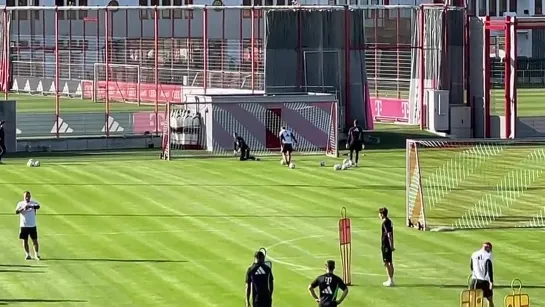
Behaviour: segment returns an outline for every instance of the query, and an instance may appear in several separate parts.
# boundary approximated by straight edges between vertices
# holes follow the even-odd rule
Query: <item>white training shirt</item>
[[[472,278],[474,279],[481,280],[490,281],[490,278],[487,261],[492,261],[492,254],[488,252],[483,249],[480,249],[472,254],[471,258],[472,268]]]
[[[32,208],[30,208],[24,211],[23,211],[19,214],[20,218],[20,227],[36,227],[36,209]],[[38,203],[32,200],[28,203],[25,201],[20,201],[17,205],[16,210],[19,210],[23,208],[28,204],[32,205],[37,207]]]
[[[293,135],[291,131],[284,129],[280,131],[279,136],[283,144],[292,144],[293,142]]]

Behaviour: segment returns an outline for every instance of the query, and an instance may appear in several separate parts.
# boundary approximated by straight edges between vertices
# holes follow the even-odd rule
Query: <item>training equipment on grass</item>
[[[27,162],[27,167],[31,167],[34,166],[34,160],[33,159],[29,159]]]
[[[339,164],[335,164],[333,167],[333,169],[337,171],[340,170],[341,170],[341,165]]]
[[[197,99],[201,103],[167,104],[165,115],[165,123],[163,129],[162,158],[167,160],[176,157],[205,156],[221,156],[230,154],[233,149],[233,134],[238,133],[246,142],[250,149],[252,154],[261,156],[279,154],[281,145],[278,133],[282,127],[287,127],[292,131],[298,142],[297,149],[294,153],[298,155],[305,154],[323,154],[334,157],[338,157],[337,144],[337,117],[337,102],[330,99],[321,102],[319,97],[310,101],[307,96],[297,99],[299,95],[286,96],[285,100],[278,102],[267,96],[253,97],[253,96],[233,98],[229,96],[218,95],[211,98],[207,96],[192,96],[193,100]],[[291,100],[295,102],[285,102]]]
[[[293,162],[291,163],[290,163],[289,167],[290,169],[294,169],[295,168],[295,164]]]
[[[347,215],[346,209],[344,206],[341,210],[341,218],[339,221],[339,237],[340,251],[342,267],[343,279],[346,285],[351,285],[351,262],[352,258],[351,233],[351,222]]]
[[[530,299],[528,294],[525,294],[521,293],[522,287],[522,282],[518,279],[514,279],[511,283],[512,294],[507,295],[504,299],[504,307],[529,307],[530,305]]]
[[[460,307],[483,307],[484,303],[483,290],[479,289],[469,289],[461,292],[460,297]]]
[[[320,166],[323,167],[326,165],[325,162],[326,161],[320,161]]]
[[[471,229],[521,227],[545,227],[544,200],[538,187],[545,183],[545,139],[493,140],[463,140],[427,139],[425,140],[408,140],[406,150],[406,215],[407,225],[423,230],[450,231],[458,229]]]

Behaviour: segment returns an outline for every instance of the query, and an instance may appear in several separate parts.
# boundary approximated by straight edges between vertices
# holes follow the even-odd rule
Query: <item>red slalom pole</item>
[[[341,259],[342,267],[343,279],[346,285],[351,285],[351,262],[352,258],[351,239],[351,220],[347,216],[346,209],[344,206],[341,210],[341,218],[339,221],[339,239]]]

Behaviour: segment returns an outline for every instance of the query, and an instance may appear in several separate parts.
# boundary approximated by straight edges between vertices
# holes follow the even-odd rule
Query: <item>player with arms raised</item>
[[[363,128],[359,125],[358,120],[354,120],[353,125],[348,132],[348,137],[346,147],[350,151],[349,155],[350,161],[354,162],[354,166],[357,166],[359,162],[359,154],[363,147]],[[355,152],[355,160],[352,159]]]
[[[28,238],[30,236],[34,247],[35,257],[38,261],[40,259],[39,252],[39,247],[37,230],[36,217],[36,213],[39,208],[40,210],[40,205],[36,202],[31,199],[31,193],[28,191],[24,191],[24,199],[18,203],[15,211],[20,217],[20,231],[19,238],[23,241],[23,245],[25,252],[26,256],[26,260],[31,260]]]
[[[485,242],[482,247],[482,248],[476,251],[472,254],[470,264],[471,274],[470,289],[479,289],[483,291],[483,295],[488,301],[488,307],[494,307],[493,298],[493,285],[494,279],[493,275],[492,254],[492,244],[489,242]]]
[[[320,307],[335,307],[341,304],[344,300],[348,294],[348,288],[342,279],[333,273],[335,268],[335,261],[331,260],[328,260],[325,265],[326,267],[326,274],[320,275],[309,285],[308,290],[312,297],[313,297]],[[339,289],[343,291],[342,296],[337,301],[337,293]],[[320,295],[319,298],[315,292],[315,288],[319,287]]]
[[[255,261],[253,265],[248,268],[246,275],[246,307],[272,307],[272,299],[274,288],[274,279],[271,268],[265,262],[265,254],[261,251],[255,252]],[[252,296],[252,303],[251,305],[250,298]]]
[[[381,247],[383,262],[387,272],[388,280],[383,283],[384,286],[389,287],[394,286],[394,273],[393,258],[394,246],[393,225],[391,221],[388,217],[388,209],[385,207],[379,209],[379,216],[382,221],[381,230]]]

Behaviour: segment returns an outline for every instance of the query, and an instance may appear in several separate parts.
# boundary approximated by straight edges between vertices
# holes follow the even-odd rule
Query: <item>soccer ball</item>
[[[333,170],[341,170],[341,165],[339,164],[335,164],[333,168],[335,169]]]
[[[295,164],[294,163],[290,163],[289,167],[290,169],[294,169],[295,168]]]
[[[35,162],[34,160],[34,165],[32,166],[36,167],[40,167],[40,161],[36,160]]]
[[[341,170],[346,170],[348,168],[346,164],[344,164],[341,166]]]
[[[34,165],[34,160],[33,159],[29,159],[27,163],[27,167],[33,167]]]
[[[344,159],[342,164],[344,165],[348,164],[350,160],[347,158],[348,159]]]
[[[320,166],[323,167],[325,166],[325,161],[320,161]]]
[[[284,166],[285,164],[286,166],[286,163],[284,159],[281,159],[281,163],[280,164]]]

